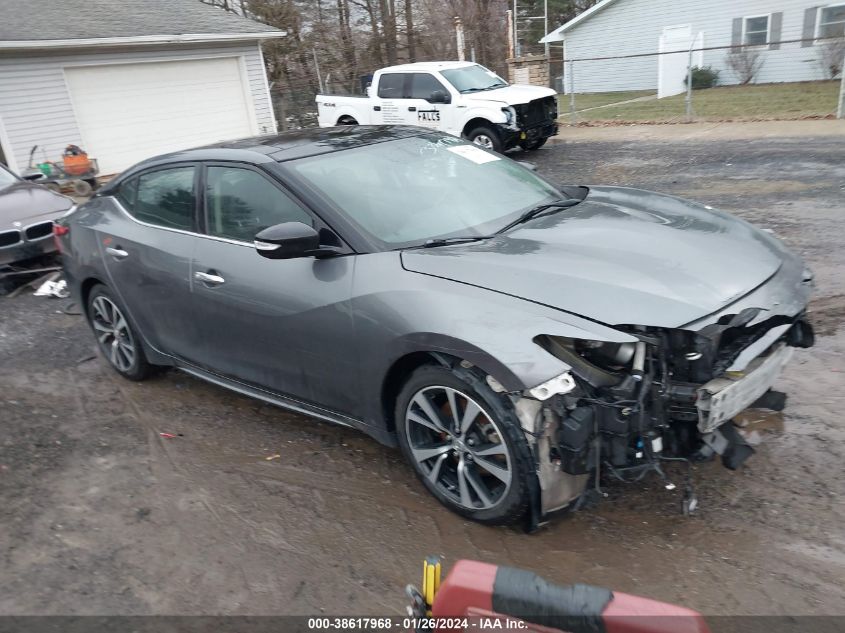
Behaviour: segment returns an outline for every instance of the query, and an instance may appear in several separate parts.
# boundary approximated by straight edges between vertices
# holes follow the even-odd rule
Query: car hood
[[[609,325],[633,324],[660,327],[679,327],[713,313],[739,299],[773,276],[788,258],[794,258],[779,241],[739,219],[689,201],[637,189],[595,187],[581,204],[534,220],[493,238],[479,242],[402,252],[402,262],[407,270],[470,284],[567,311]]]
[[[555,91],[551,89],[538,86],[524,85],[510,85],[505,87],[496,89],[460,95],[465,99],[469,101],[489,101],[498,102],[509,105],[524,104],[536,99],[556,95]]]
[[[67,211],[74,203],[71,199],[37,184],[21,181],[0,190],[0,231],[18,227],[13,224],[18,221],[24,226],[43,219],[55,217]]]

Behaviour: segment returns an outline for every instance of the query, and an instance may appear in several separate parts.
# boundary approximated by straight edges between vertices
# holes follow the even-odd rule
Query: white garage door
[[[254,116],[248,100],[239,58],[216,58],[199,60],[139,63],[65,68],[65,73],[85,150],[98,160],[101,174],[117,173],[141,160],[163,153],[226,140],[249,136],[255,133]]]

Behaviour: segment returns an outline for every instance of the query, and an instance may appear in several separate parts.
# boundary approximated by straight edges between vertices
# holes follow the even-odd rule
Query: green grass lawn
[[[641,97],[655,95],[655,90],[645,90],[643,91],[629,91],[594,93],[588,93],[576,94],[575,110],[580,110],[602,106]],[[570,111],[570,99],[569,95],[562,94],[558,95],[559,112],[564,115]]]
[[[739,86],[728,86],[692,91],[694,119],[702,120],[797,119],[835,114],[840,84],[839,80]],[[653,99],[595,109],[578,113],[578,121],[628,121],[632,122],[653,121],[681,121],[685,119],[685,94],[661,99]],[[576,111],[653,94],[652,91],[606,93],[576,94]],[[562,122],[569,122],[569,96],[560,94],[560,110]]]

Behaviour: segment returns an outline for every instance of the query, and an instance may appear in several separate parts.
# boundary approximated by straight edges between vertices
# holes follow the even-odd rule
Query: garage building
[[[101,174],[116,173],[141,160],[157,154],[239,137],[276,132],[276,127],[260,44],[262,40],[285,36],[282,31],[195,0],[146,0],[136,3],[101,0],[0,0],[0,159],[19,174],[28,167],[31,148],[37,145],[33,162],[58,161],[66,145],[77,144],[98,160]]]

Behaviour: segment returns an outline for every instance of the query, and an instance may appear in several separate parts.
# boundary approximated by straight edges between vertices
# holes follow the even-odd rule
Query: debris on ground
[[[68,289],[66,280],[62,279],[48,279],[38,286],[38,287],[34,293],[35,296],[51,296],[59,298],[67,298],[70,294]]]

